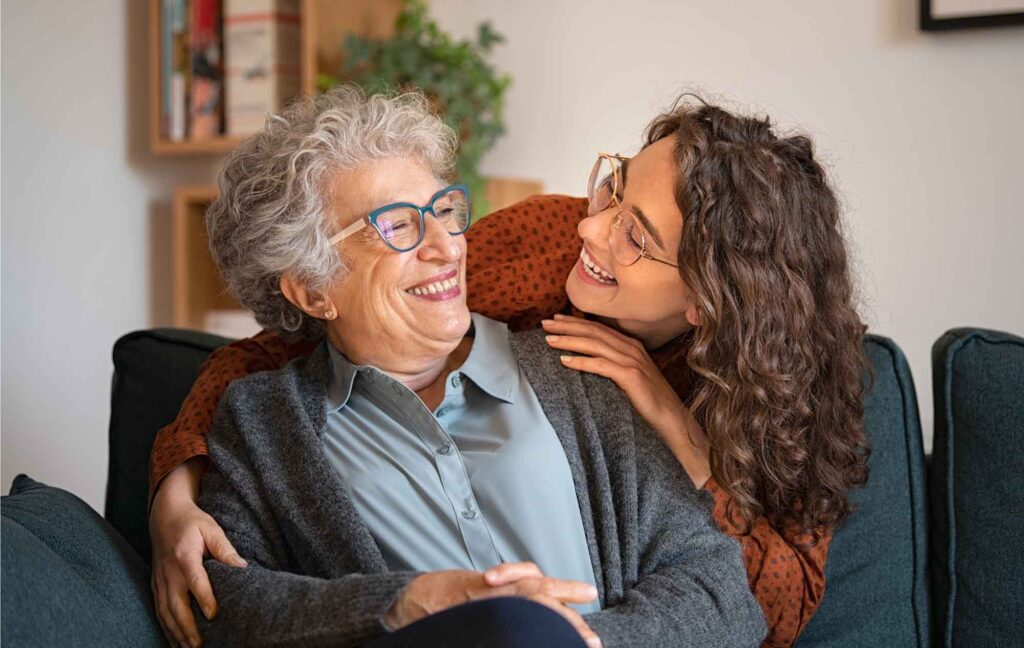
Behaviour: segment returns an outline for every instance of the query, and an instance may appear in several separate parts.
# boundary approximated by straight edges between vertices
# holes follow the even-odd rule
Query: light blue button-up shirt
[[[425,571],[453,569],[485,570],[503,562],[533,561],[547,576],[596,583],[570,469],[562,446],[513,355],[506,325],[473,313],[474,341],[464,365],[446,376],[444,399],[432,413],[415,393],[374,367],[353,365],[328,342],[332,375],[327,398],[328,414],[324,440],[327,457],[337,471],[391,569]],[[597,602],[576,608],[587,613],[599,609]]]

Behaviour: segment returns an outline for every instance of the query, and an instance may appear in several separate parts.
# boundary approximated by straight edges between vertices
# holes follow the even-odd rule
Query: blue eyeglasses
[[[451,185],[437,192],[426,206],[421,207],[410,203],[398,203],[390,204],[372,211],[365,217],[347,227],[329,240],[332,245],[338,243],[368,225],[372,226],[389,247],[398,252],[407,252],[417,247],[423,241],[426,226],[425,217],[429,211],[451,236],[462,235],[469,227],[471,218],[470,209],[470,191],[465,185]]]

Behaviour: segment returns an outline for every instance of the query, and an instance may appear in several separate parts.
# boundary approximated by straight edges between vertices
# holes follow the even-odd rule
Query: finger
[[[206,571],[203,566],[201,561],[197,560],[185,567],[185,576],[188,588],[195,597],[204,615],[208,620],[212,620],[217,612],[217,603]]]
[[[559,319],[557,320],[545,320],[541,323],[545,331],[550,333],[572,335],[587,337],[603,340],[610,346],[622,353],[637,357],[646,353],[642,344],[637,340],[599,323],[576,319],[571,320]]]
[[[182,586],[172,586],[169,598],[169,607],[180,630],[185,639],[184,645],[195,647],[201,645],[200,635],[197,628],[194,616],[190,607],[188,589]]]
[[[524,578],[535,577],[539,578],[544,576],[537,565],[531,562],[521,562],[517,563],[504,563],[496,566],[488,570],[484,573],[484,579],[487,584],[491,586],[501,586]]]
[[[636,338],[614,328],[597,321],[590,320],[569,315],[558,314],[554,315],[554,322],[562,322],[572,325],[577,324],[586,326],[595,331],[603,333],[629,344],[642,348],[642,343]]]
[[[603,340],[594,338],[571,335],[547,335],[545,339],[549,346],[556,349],[605,358],[624,367],[637,366],[637,361],[631,356],[623,353],[618,349],[609,345]]]
[[[574,356],[564,355],[559,358],[563,364],[569,368],[602,376],[610,379],[629,396],[634,385],[639,377],[640,369],[632,367],[625,367],[601,357]]]
[[[228,539],[220,526],[213,522],[213,527],[209,528],[201,527],[201,533],[203,536],[207,549],[212,557],[219,561],[232,566],[241,568],[245,568],[248,564],[238,553]]]
[[[180,646],[187,646],[186,637],[179,627],[170,606],[170,591],[163,570],[157,570],[157,597],[155,603],[159,617],[163,625],[170,635],[169,639],[172,644]]]
[[[154,571],[151,577],[151,590],[157,619],[162,632],[165,638],[170,645],[177,645],[177,642],[173,634],[165,623],[159,606],[160,596],[158,592],[157,580]]]
[[[549,608],[559,614],[570,623],[588,646],[588,648],[601,648],[602,644],[599,637],[589,626],[577,611],[562,604],[555,599],[542,595],[535,595],[528,598]]]
[[[598,595],[597,589],[592,585],[584,582],[551,578],[543,578],[541,584],[540,593],[558,600],[564,603],[575,603],[579,604],[588,603],[596,600]]]

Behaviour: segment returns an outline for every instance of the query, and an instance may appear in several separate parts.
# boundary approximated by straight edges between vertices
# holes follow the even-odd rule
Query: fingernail
[[[597,598],[598,594],[596,587],[591,586],[587,591],[588,595],[595,599]]]
[[[208,620],[212,620],[213,616],[213,612],[211,608],[207,607],[202,607],[202,610],[204,615],[207,619]]]
[[[549,342],[554,342],[558,340],[559,340],[559,336],[555,335],[549,335],[547,336],[546,337],[546,341]]]
[[[564,315],[560,314],[555,314],[553,317],[557,320],[564,319],[565,317]]]
[[[193,648],[199,648],[201,644],[199,638],[192,635],[189,639],[190,646]]]
[[[573,356],[563,355],[564,356],[560,356],[561,361],[566,364],[571,364],[573,360]]]
[[[587,645],[591,648],[602,648],[602,642],[597,636],[587,639]]]
[[[554,320],[550,319],[545,319],[543,320],[542,321],[542,325],[545,325],[554,323]]]

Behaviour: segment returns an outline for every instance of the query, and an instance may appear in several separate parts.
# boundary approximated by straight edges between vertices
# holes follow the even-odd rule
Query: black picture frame
[[[932,13],[932,0],[920,0],[920,28],[924,31],[943,31],[963,29],[991,27],[999,27],[1024,24],[1024,11],[1011,13],[968,16],[953,18],[935,18]]]

